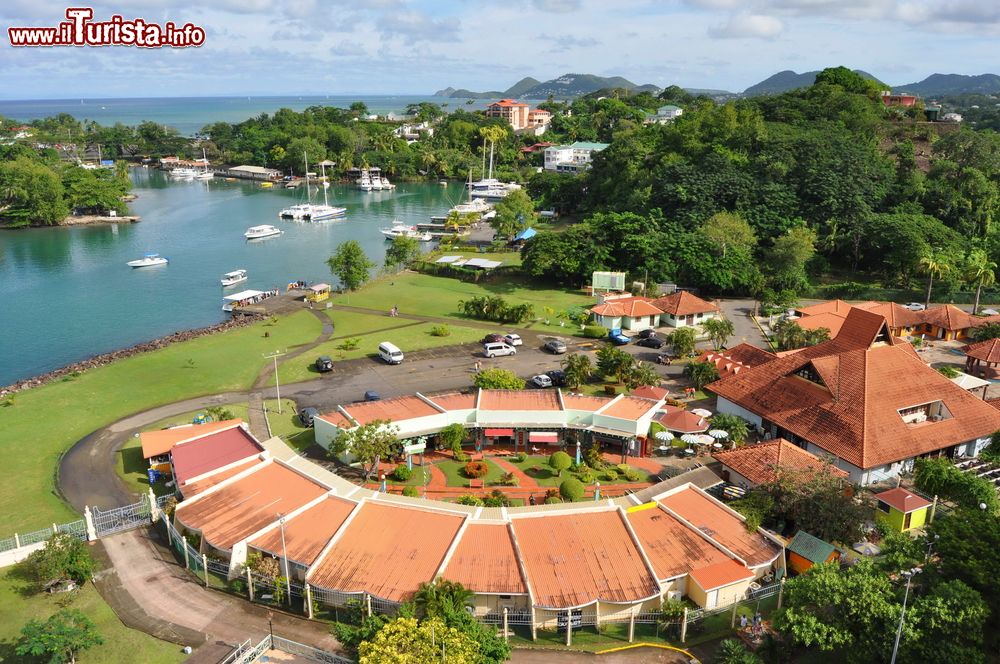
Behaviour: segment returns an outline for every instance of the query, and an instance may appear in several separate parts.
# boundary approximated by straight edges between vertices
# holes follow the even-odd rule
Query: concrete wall
[[[757,427],[762,427],[762,419],[759,415],[755,414],[721,396],[717,398],[717,404],[716,408],[719,413],[724,413],[736,415],[746,420]]]
[[[0,568],[7,567],[22,562],[32,553],[45,547],[47,541],[44,541],[21,547],[0,553]]]
[[[478,617],[494,611],[502,612],[503,607],[507,607],[511,609],[526,609],[530,608],[530,601],[528,595],[511,595],[507,596],[491,594],[475,594],[471,603]]]

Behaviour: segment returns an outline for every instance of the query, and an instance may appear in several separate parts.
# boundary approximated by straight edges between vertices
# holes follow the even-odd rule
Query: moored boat
[[[261,239],[282,234],[283,230],[271,225],[260,225],[248,228],[244,235],[246,239],[250,240],[257,239]]]
[[[248,272],[244,268],[225,273],[220,281],[223,287],[229,287],[247,280],[248,278]]]
[[[146,253],[143,258],[127,262],[127,265],[133,268],[149,267],[156,266],[165,265],[169,263],[168,259],[156,253]]]
[[[383,228],[379,230],[386,238],[390,240],[396,237],[405,237],[414,238],[422,242],[430,241],[434,238],[431,233],[427,231],[422,232],[418,230],[416,226],[407,225],[400,221],[395,220],[391,228]]]

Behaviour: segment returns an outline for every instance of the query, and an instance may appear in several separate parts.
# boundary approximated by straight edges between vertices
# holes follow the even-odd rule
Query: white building
[[[680,117],[683,113],[683,109],[674,105],[665,105],[658,108],[654,116],[652,113],[645,121],[649,124],[655,123],[662,124],[666,124]]]
[[[590,167],[593,153],[602,151],[609,146],[605,143],[587,142],[576,142],[570,145],[553,146],[545,149],[544,170],[569,173],[577,173]]]

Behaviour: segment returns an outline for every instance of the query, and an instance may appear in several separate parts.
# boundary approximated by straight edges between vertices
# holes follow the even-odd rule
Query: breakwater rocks
[[[211,326],[178,332],[147,342],[96,356],[34,377],[28,378],[0,388],[0,397],[7,396],[52,382],[132,356],[161,349],[173,344],[216,333],[248,326],[267,317],[259,314],[246,314]]]

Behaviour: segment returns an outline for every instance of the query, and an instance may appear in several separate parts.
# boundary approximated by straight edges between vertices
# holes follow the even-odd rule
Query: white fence
[[[229,656],[218,664],[253,664],[258,661],[270,650],[275,650],[291,654],[306,660],[326,664],[353,664],[353,660],[278,636],[268,635],[256,645],[252,645],[249,639],[238,646]]]

